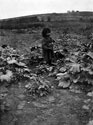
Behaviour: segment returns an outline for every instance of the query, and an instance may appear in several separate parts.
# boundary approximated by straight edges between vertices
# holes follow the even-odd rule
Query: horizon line
[[[31,16],[43,15],[46,14],[44,15],[51,14],[65,14],[69,12],[93,12],[93,11],[89,11],[83,10],[84,11],[74,10],[69,10],[65,12],[52,12],[44,13],[40,13],[28,15],[21,15],[23,16],[19,15],[21,16],[17,16],[6,18],[1,18],[0,21],[2,20],[6,20],[11,19],[18,18]]]

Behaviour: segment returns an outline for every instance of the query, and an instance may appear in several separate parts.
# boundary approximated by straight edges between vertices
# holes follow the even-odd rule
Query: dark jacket
[[[51,37],[47,37],[43,39],[42,42],[42,49],[53,50],[53,43],[55,42]]]

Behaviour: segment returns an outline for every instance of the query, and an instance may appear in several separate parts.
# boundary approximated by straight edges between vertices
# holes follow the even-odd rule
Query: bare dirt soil
[[[25,83],[20,83],[19,87],[16,85],[12,85],[12,87],[8,89],[9,93],[6,100],[11,108],[8,112],[4,113],[3,118],[2,116],[0,125],[86,125],[88,122],[91,115],[90,112],[82,108],[84,104],[84,100],[88,99],[88,98],[84,93],[76,94],[68,90],[60,89],[62,90],[57,89],[53,89],[53,92],[49,95],[47,97],[37,98],[32,98],[32,97],[25,94],[25,87],[24,89]],[[49,78],[50,80],[50,84],[54,84],[53,78]]]

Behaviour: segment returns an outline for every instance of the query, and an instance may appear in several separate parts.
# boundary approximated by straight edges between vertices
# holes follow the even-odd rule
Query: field
[[[29,21],[23,25],[19,25],[22,23],[14,23],[17,19],[13,19],[13,25],[12,23],[9,29],[9,23],[3,23],[5,24],[0,23],[1,28],[0,31],[0,44],[1,46],[5,44],[9,45],[9,50],[8,48],[9,55],[7,51],[4,55],[1,49],[0,66],[0,121],[0,125],[93,125],[93,50],[90,46],[93,41],[92,37],[93,27],[93,22],[89,20],[79,20],[51,21],[48,17],[48,21],[44,21],[32,23]],[[45,27],[49,27],[52,31],[51,35],[55,42],[54,47],[54,51],[60,53],[55,60],[56,66],[49,66],[42,63],[41,56],[38,50],[38,45],[40,50],[42,36],[41,35],[42,29]],[[9,51],[10,48],[13,51],[12,48],[18,52],[18,57],[11,57],[15,54]],[[36,47],[32,54],[31,52],[31,47]],[[7,72],[7,70],[11,74],[9,77]],[[2,72],[5,77],[5,80],[2,76]],[[18,62],[22,62],[23,66]],[[13,76],[12,81],[10,76]],[[28,22],[30,23],[28,26]],[[23,19],[26,20],[26,18]]]

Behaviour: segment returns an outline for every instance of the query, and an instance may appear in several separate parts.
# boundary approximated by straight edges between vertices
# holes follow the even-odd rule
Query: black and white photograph
[[[93,0],[0,0],[0,125],[93,125]]]

